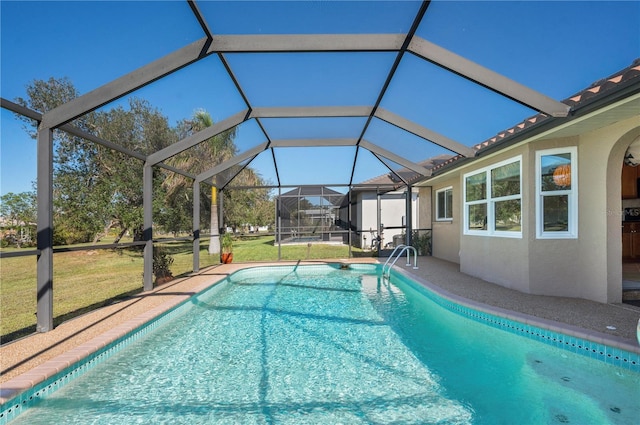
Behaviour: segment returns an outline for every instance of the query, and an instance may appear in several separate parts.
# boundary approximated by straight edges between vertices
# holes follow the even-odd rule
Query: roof
[[[571,114],[569,118],[576,117],[592,110],[589,106],[615,97],[618,93],[627,96],[631,93],[624,93],[625,89],[632,88],[632,93],[640,91],[640,57],[633,61],[631,65],[605,78],[599,80],[561,102],[571,106]],[[508,146],[508,141],[513,140],[528,130],[540,126],[543,122],[556,121],[558,125],[567,122],[567,118],[561,120],[557,120],[543,113],[539,113],[530,117],[484,141],[473,146],[477,157],[490,150],[497,145]],[[432,172],[436,173],[440,170],[447,169],[462,162],[463,156],[456,155],[432,168]]]
[[[396,188],[404,185],[402,179],[410,183],[422,177],[420,174],[406,168],[403,168],[399,170],[378,176],[360,183],[364,185],[369,185],[392,186]],[[419,162],[417,164],[429,170],[430,170],[446,162],[452,158],[452,155],[442,154]]]

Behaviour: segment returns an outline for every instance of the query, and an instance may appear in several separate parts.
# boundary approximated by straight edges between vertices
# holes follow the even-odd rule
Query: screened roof
[[[144,98],[168,116],[171,124],[190,116],[198,109],[209,111],[217,125],[145,158],[155,165],[221,131],[236,128],[237,157],[223,164],[211,164],[211,169],[195,177],[233,188],[231,168],[251,167],[272,186],[320,185],[336,187],[373,183],[378,176],[390,174],[392,182],[404,182],[408,170],[428,178],[433,157],[474,156],[472,147],[527,117],[540,113],[559,118],[570,114],[570,106],[559,101],[630,63],[640,50],[637,34],[640,12],[638,4],[600,2],[306,1],[277,2],[213,1],[185,2],[2,2],[2,98],[24,96],[16,86],[32,79],[67,75],[85,95],[44,115],[42,126],[54,128],[73,121],[91,110],[126,105],[129,97]],[[14,36],[11,49],[5,49],[8,31],[14,35],[35,27],[43,38],[44,49],[36,49]],[[588,18],[598,19],[598,32],[580,29]],[[28,61],[17,53],[26,50],[32,51]]]

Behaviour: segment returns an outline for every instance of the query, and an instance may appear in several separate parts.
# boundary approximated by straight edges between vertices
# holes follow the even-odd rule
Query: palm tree
[[[234,141],[236,133],[234,128],[211,138],[167,160],[168,165],[196,174],[203,172],[226,160],[231,158],[235,155],[237,150]],[[179,138],[182,139],[213,125],[213,120],[210,114],[202,108],[195,111],[191,120],[184,119],[178,126]],[[220,252],[219,228],[217,202],[217,189],[213,185],[211,193],[211,214],[210,223],[211,235],[209,247],[209,254],[215,254]],[[177,174],[173,174],[163,181],[169,197],[182,193],[188,193],[191,183],[186,177]]]

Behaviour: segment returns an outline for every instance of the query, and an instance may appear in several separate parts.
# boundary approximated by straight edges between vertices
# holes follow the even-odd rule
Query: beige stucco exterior
[[[497,284],[527,293],[582,298],[602,302],[620,302],[622,297],[621,184],[620,180],[624,155],[627,147],[640,133],[640,115],[628,113],[640,104],[638,96],[629,103],[629,98],[618,107],[624,108],[623,119],[616,120],[616,105],[595,112],[569,125],[558,127],[554,130],[480,158],[426,181],[432,190],[432,205],[435,206],[435,192],[446,187],[453,187],[453,220],[448,222],[433,221],[433,255],[460,264],[461,271]],[[482,235],[465,235],[463,227],[463,175],[517,156],[522,157],[522,217],[522,237],[501,237]],[[539,239],[536,235],[536,151],[569,146],[577,146],[578,182],[578,233],[575,239]]]
[[[435,208],[435,195],[437,191],[450,187],[452,187],[453,193],[453,200],[452,221],[438,221],[435,219],[436,213],[432,212],[433,216],[432,233],[432,255],[452,262],[459,263],[460,239],[461,226],[459,224],[461,219],[460,215],[461,211],[459,194],[461,193],[460,179],[454,177],[443,180],[432,187],[433,194],[432,196],[434,208],[430,208],[433,212]]]

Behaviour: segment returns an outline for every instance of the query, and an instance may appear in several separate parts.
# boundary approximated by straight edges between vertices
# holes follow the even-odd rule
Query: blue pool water
[[[360,271],[338,269],[328,266],[278,267],[245,270],[191,300],[189,308],[42,400],[10,423],[14,424],[161,424],[486,424],[633,424],[640,415],[640,374],[472,321],[431,302],[417,286],[404,280],[381,281],[375,268],[358,267]]]

